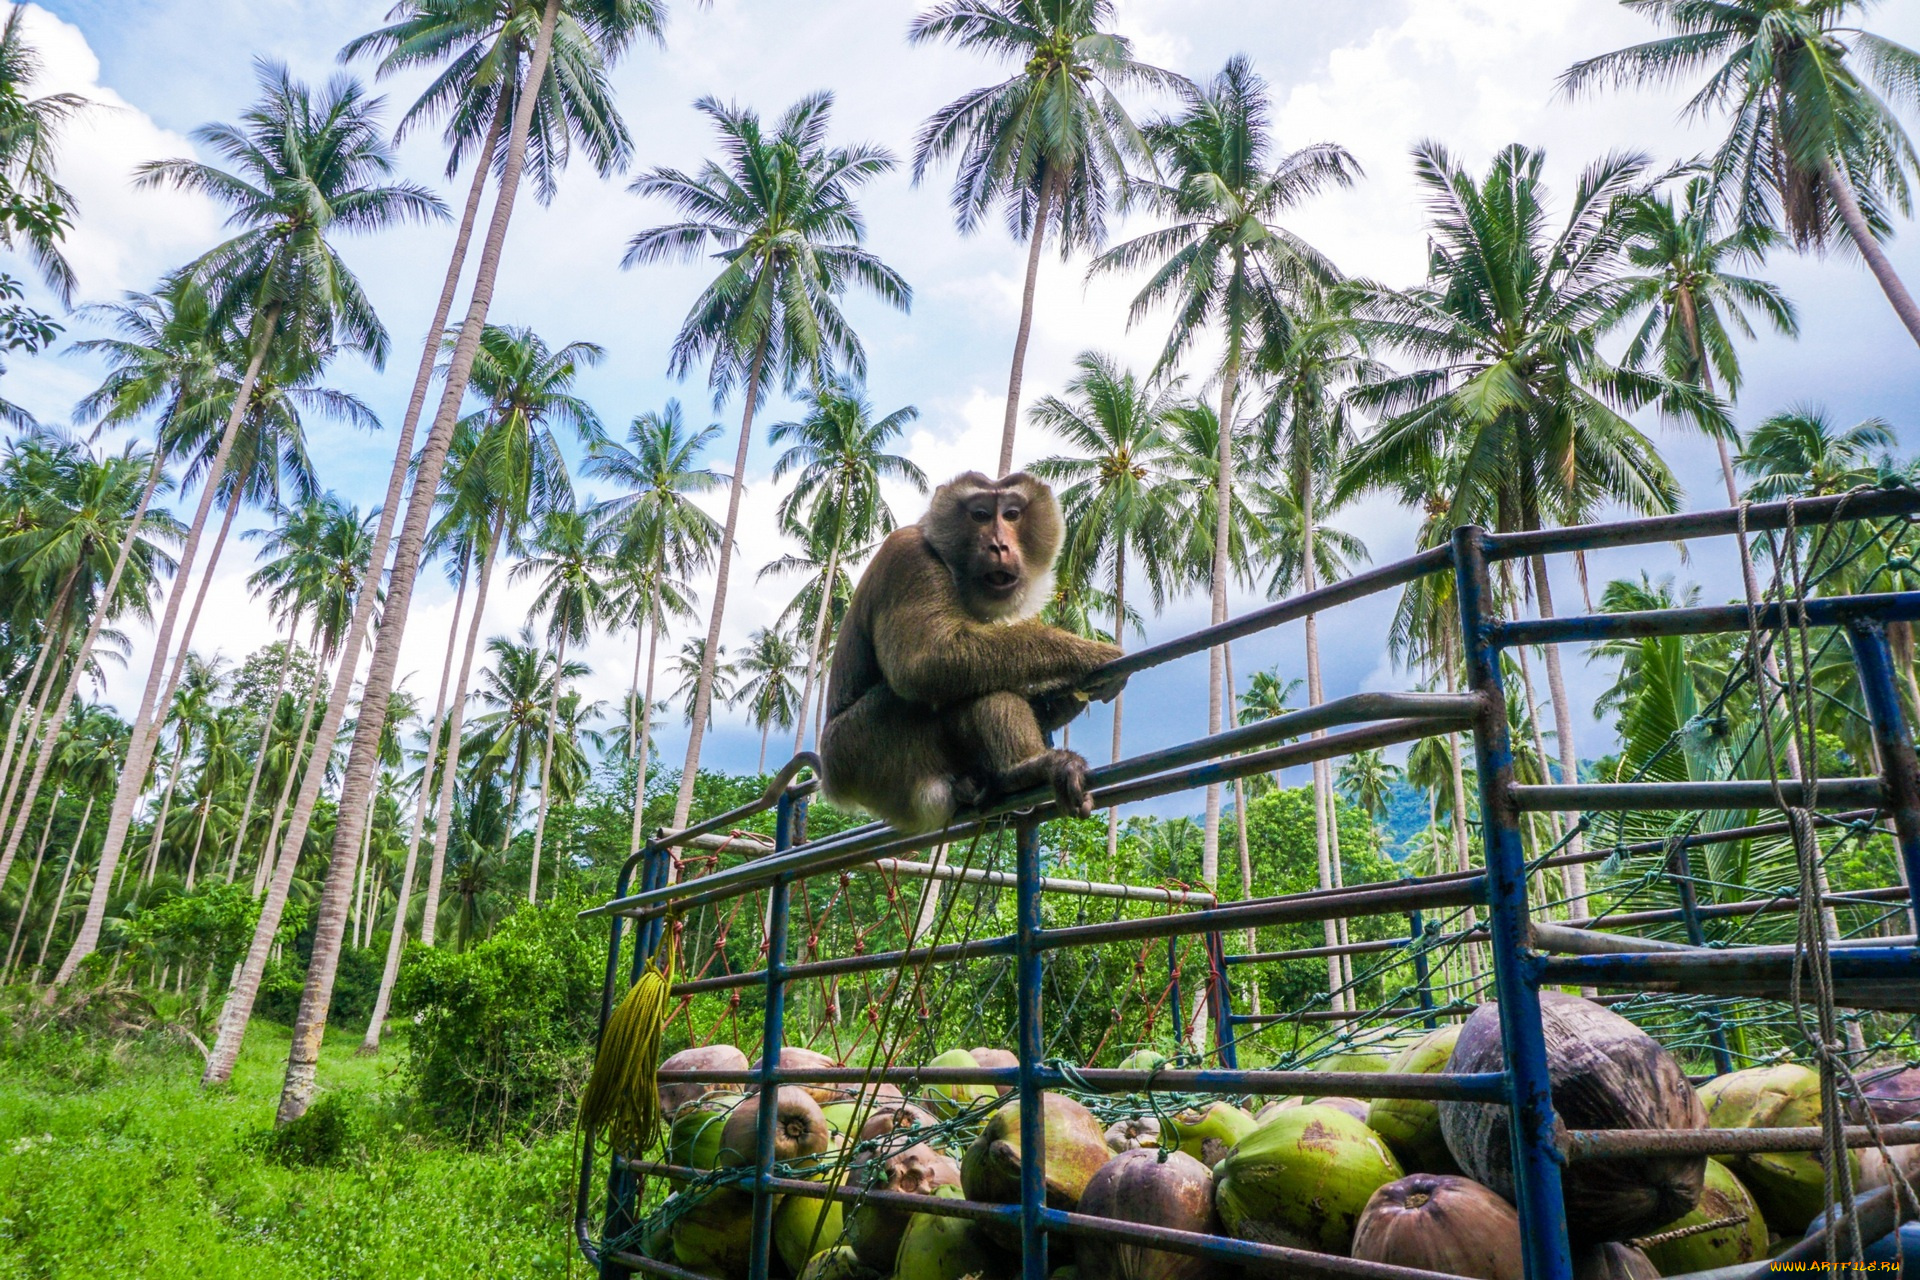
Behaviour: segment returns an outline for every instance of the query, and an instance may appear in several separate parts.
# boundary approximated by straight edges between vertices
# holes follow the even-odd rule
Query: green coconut
[[[1211,1175],[1206,1165],[1185,1152],[1172,1152],[1163,1160],[1156,1151],[1140,1149],[1116,1157],[1096,1172],[1081,1199],[1080,1213],[1137,1224],[1207,1234],[1215,1230]],[[1118,1240],[1091,1236],[1077,1242],[1077,1264],[1083,1280],[1203,1280],[1218,1269],[1216,1260],[1173,1253]]]
[[[1356,1225],[1352,1245],[1353,1258],[1482,1280],[1522,1280],[1520,1223],[1514,1206],[1487,1188],[1466,1178],[1443,1174],[1416,1173],[1384,1185],[1373,1194]]]
[[[837,1134],[847,1134],[863,1105],[857,1101],[847,1100],[830,1103],[821,1107],[822,1114],[830,1128]]]
[[[1378,1073],[1389,1070],[1391,1062],[1411,1043],[1406,1036],[1393,1036],[1362,1046],[1355,1046],[1314,1063],[1311,1069],[1323,1072]]]
[[[850,1247],[839,1246],[825,1249],[814,1255],[799,1275],[798,1280],[880,1280],[880,1273],[864,1265]]]
[[[909,1195],[935,1195],[943,1188],[958,1190],[961,1174],[955,1161],[923,1142],[897,1154],[886,1161],[874,1189]],[[912,1214],[873,1203],[858,1203],[846,1219],[848,1243],[866,1265],[883,1272],[892,1269]]]
[[[991,1047],[975,1047],[968,1051],[979,1067],[997,1069],[1013,1069],[1019,1066],[1018,1056],[1008,1050]],[[1004,1095],[1011,1091],[1013,1086],[1007,1085],[992,1086],[998,1095]]]
[[[1767,1256],[1769,1233],[1764,1217],[1748,1190],[1731,1170],[1718,1159],[1708,1159],[1703,1193],[1696,1208],[1641,1242],[1645,1254],[1663,1275],[1674,1275],[1756,1261]],[[1679,1234],[1691,1229],[1731,1218],[1741,1219],[1738,1223],[1696,1234]]]
[[[1261,1107],[1255,1114],[1256,1124],[1264,1124],[1285,1110],[1304,1105],[1308,1099],[1301,1095],[1294,1095],[1270,1101]]]
[[[1048,1208],[1075,1210],[1089,1181],[1110,1156],[1102,1128],[1086,1107],[1064,1094],[1043,1093],[1044,1162],[1043,1173]],[[1022,1160],[1020,1145],[1020,1104],[1016,1100],[994,1112],[961,1161],[961,1183],[968,1199],[1004,1204],[1019,1203]],[[998,1223],[985,1226],[988,1233],[1008,1248],[1016,1247],[1018,1231]]]
[[[705,1170],[719,1167],[726,1122],[735,1106],[743,1100],[742,1095],[711,1095],[681,1108],[674,1116],[668,1131],[668,1163]]]
[[[1574,1280],[1659,1280],[1660,1273],[1643,1251],[1628,1243],[1609,1242],[1575,1248],[1572,1259]]]
[[[1309,1104],[1286,1109],[1245,1136],[1214,1168],[1215,1204],[1227,1233],[1250,1241],[1344,1254],[1350,1249],[1355,1225],[1376,1190],[1400,1178],[1403,1172],[1386,1143],[1363,1123],[1334,1108]]]
[[[1451,1174],[1460,1172],[1442,1135],[1438,1108],[1434,1102],[1420,1099],[1378,1098],[1371,1100],[1366,1116],[1367,1124],[1387,1141],[1404,1168],[1412,1172]],[[1437,1074],[1445,1071],[1460,1029],[1458,1024],[1448,1024],[1431,1031],[1392,1060],[1388,1070],[1397,1074]]]
[[[1797,1064],[1785,1063],[1730,1073],[1701,1086],[1698,1093],[1712,1128],[1818,1127],[1822,1121],[1818,1072]],[[1780,1152],[1727,1157],[1725,1162],[1753,1196],[1771,1230],[1797,1237],[1825,1207],[1825,1175],[1820,1155],[1814,1152]],[[1860,1171],[1858,1156],[1849,1155],[1856,1180]]]
[[[753,1195],[729,1188],[712,1188],[699,1194],[695,1204],[676,1219],[670,1233],[675,1259],[682,1267],[724,1280],[738,1280],[748,1275],[751,1254]]]
[[[1201,1160],[1209,1169],[1218,1162],[1232,1146],[1258,1125],[1253,1117],[1243,1109],[1224,1102],[1215,1101],[1202,1108],[1187,1108],[1169,1118],[1174,1141],[1180,1151]]]
[[[925,1086],[927,1105],[941,1118],[950,1118],[975,1104],[999,1096],[998,1090],[990,1085],[970,1085],[940,1084]],[[928,1067],[977,1069],[980,1065],[971,1053],[964,1049],[953,1049],[941,1054],[928,1063]]]
[[[895,1280],[1006,1280],[1014,1270],[976,1225],[965,1219],[923,1213],[913,1215],[900,1243],[893,1275]],[[944,1198],[960,1198],[954,1188],[943,1188],[936,1194]]]
[[[1167,1056],[1152,1049],[1142,1048],[1128,1054],[1118,1065],[1119,1070],[1150,1071],[1165,1066],[1169,1060]]]
[[[832,1248],[841,1239],[844,1224],[843,1207],[838,1201],[799,1195],[787,1195],[782,1198],[773,1218],[773,1240],[778,1253],[792,1271],[800,1272],[816,1253]]]

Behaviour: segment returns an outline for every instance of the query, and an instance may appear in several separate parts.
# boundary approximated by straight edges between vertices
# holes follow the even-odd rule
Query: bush
[[[435,1126],[473,1142],[510,1136],[529,1138],[569,1125],[578,1093],[590,1071],[606,936],[604,923],[575,918],[587,900],[566,889],[550,903],[520,908],[488,939],[461,953],[415,946],[408,952],[395,995],[395,1012],[413,1020],[408,1071],[418,1107]]]
[[[354,1106],[344,1094],[328,1093],[316,1100],[302,1116],[270,1132],[261,1143],[265,1154],[280,1164],[293,1167],[327,1167],[340,1163],[363,1148],[362,1125]]]

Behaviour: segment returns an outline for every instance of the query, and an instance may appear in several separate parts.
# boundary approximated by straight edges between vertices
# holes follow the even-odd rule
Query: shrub
[[[351,1101],[344,1094],[328,1093],[316,1100],[302,1116],[270,1132],[261,1143],[264,1153],[276,1162],[293,1167],[326,1167],[340,1163],[363,1148],[363,1124]]]

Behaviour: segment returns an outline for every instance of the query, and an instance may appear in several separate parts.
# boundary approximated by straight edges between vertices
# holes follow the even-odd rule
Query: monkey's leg
[[[1033,706],[1019,694],[1004,692],[985,696],[950,712],[948,724],[956,752],[973,766],[970,770],[986,777],[996,797],[1014,794],[1039,785],[1051,785],[1063,815],[1089,817],[1093,805],[1086,784],[1088,765],[1077,753],[1048,747]]]
[[[821,740],[825,790],[831,798],[856,804],[904,831],[934,831],[948,824],[956,808],[972,798],[956,794],[953,762],[938,716],[928,708],[900,699],[884,686],[877,686],[826,725]]]

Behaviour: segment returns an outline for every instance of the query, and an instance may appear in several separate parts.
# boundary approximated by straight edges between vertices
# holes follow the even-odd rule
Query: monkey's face
[[[981,621],[1007,621],[1035,614],[1052,594],[1051,573],[1063,537],[1059,509],[1050,489],[1034,477],[1019,472],[995,481],[972,471],[937,489],[921,526],[930,544],[951,572],[965,608]]]
[[[1020,491],[984,490],[969,496],[963,507],[971,534],[971,552],[967,562],[967,575],[976,593],[991,605],[1006,606],[1018,598],[1029,575],[1022,551],[1021,522],[1026,514],[1027,500]]]

